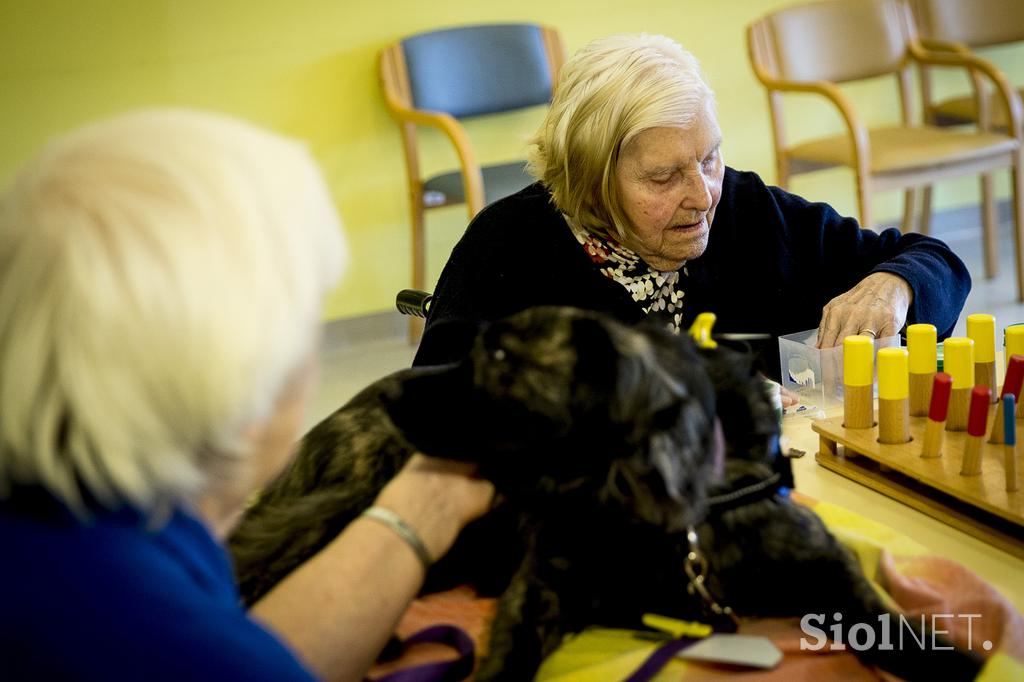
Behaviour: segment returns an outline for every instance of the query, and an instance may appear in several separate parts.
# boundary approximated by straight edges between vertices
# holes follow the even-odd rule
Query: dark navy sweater
[[[777,336],[817,328],[824,305],[872,272],[889,272],[905,278],[915,294],[906,323],[928,322],[935,325],[941,339],[951,334],[970,289],[971,279],[962,261],[941,241],[918,234],[902,234],[894,228],[879,233],[861,228],[853,218],[844,218],[825,203],[813,203],[778,188],[766,186],[756,174],[726,168],[721,197],[704,254],[687,264],[682,279],[684,294],[683,324],[687,327],[700,312],[716,313],[715,332],[758,332],[772,334],[772,341],[759,348],[768,374],[778,379]],[[462,358],[479,324],[537,305],[565,305],[605,312],[630,325],[646,317],[640,306],[622,286],[603,275],[580,246],[544,188],[538,183],[487,207],[473,220],[453,251],[435,289],[431,312],[414,364],[437,364]]]

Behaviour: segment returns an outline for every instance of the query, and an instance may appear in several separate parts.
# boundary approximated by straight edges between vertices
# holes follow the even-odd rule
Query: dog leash
[[[692,526],[687,529],[688,554],[684,562],[684,569],[689,579],[688,592],[699,595],[712,614],[712,620],[716,621],[713,632],[736,632],[739,624],[738,618],[729,606],[722,606],[708,590],[705,582],[709,565],[699,548],[697,532]],[[778,472],[744,487],[709,498],[709,506],[731,508],[777,494],[787,496],[790,490],[780,484],[782,476]],[[651,679],[680,652],[699,641],[701,637],[682,636],[658,646],[625,682],[646,682]]]
[[[680,652],[700,640],[700,638],[682,637],[665,643],[658,647],[624,682],[646,682],[651,679],[663,668]]]
[[[787,496],[789,492],[788,488],[782,485],[782,474],[775,472],[769,476],[744,487],[709,497],[707,503],[709,507],[721,507],[732,508],[749,504],[760,499],[770,497],[776,494]]]
[[[448,624],[439,624],[421,630],[402,641],[402,653],[406,652],[413,646],[424,643],[434,643],[446,645],[454,649],[459,655],[455,660],[426,663],[402,669],[375,679],[371,682],[458,682],[465,679],[472,673],[475,663],[475,648],[472,639],[462,628]]]

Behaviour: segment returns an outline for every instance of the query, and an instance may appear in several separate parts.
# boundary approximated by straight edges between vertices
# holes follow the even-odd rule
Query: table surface
[[[1024,612],[1024,561],[862,485],[828,470],[816,463],[815,456],[818,451],[819,435],[811,430],[812,420],[801,417],[788,417],[783,424],[783,435],[788,438],[788,446],[805,451],[806,455],[792,461],[797,490],[815,499],[837,505],[858,513],[865,517],[890,527],[915,540],[934,554],[950,558],[969,568],[995,587],[1019,610]],[[829,417],[842,413],[840,409],[826,413]]]

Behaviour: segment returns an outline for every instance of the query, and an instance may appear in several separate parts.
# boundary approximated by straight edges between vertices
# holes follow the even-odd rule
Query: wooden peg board
[[[911,442],[889,446],[878,442],[878,427],[867,429],[846,429],[841,416],[815,421],[811,428],[819,434],[820,444],[816,459],[820,465],[886,495],[1020,558],[1024,558],[1024,462],[1020,461],[1022,445],[1017,443],[1019,490],[1012,492],[1005,491],[1004,445],[987,444],[988,433],[982,451],[982,473],[978,476],[963,476],[959,474],[967,432],[945,432],[941,458],[920,458],[922,440],[927,420],[923,417],[911,417],[910,422]],[[991,407],[989,418],[990,429],[995,407]],[[1022,427],[1018,419],[1018,433]]]

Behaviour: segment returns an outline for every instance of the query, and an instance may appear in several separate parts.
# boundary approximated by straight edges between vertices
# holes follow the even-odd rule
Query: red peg
[[[1001,397],[1009,394],[1013,394],[1016,402],[1020,402],[1022,383],[1024,380],[1024,356],[1020,355],[1014,355],[1010,357],[1001,391]]]
[[[972,389],[968,425],[968,434],[972,436],[984,436],[986,431],[988,411],[991,392],[989,387],[984,385],[977,385]]]
[[[946,421],[950,399],[952,384],[952,377],[947,373],[941,372],[934,375],[933,384],[928,418],[933,421],[940,422]]]

